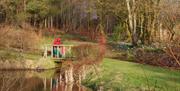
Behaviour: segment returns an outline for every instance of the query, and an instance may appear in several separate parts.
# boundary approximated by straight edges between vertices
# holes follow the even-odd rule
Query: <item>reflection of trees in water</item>
[[[58,69],[55,76],[57,77],[51,79],[50,84],[50,89],[52,89],[52,91],[88,91],[86,87],[84,87],[81,83],[81,79],[83,79],[83,77],[84,73],[82,76],[82,69],[80,69],[77,71],[74,67],[74,65],[73,65],[67,61],[68,63],[68,65],[67,65],[61,69]],[[43,85],[46,86],[46,85],[47,84]],[[46,83],[48,82],[43,82]]]
[[[1,71],[0,74],[1,74],[0,77],[0,90],[3,91],[37,91],[37,86],[41,86],[39,85],[43,86],[43,84],[40,84],[40,80],[41,81],[39,78],[25,78],[26,74],[23,72],[7,71]],[[39,91],[42,91],[40,88]]]
[[[96,74],[97,77],[98,75],[99,70],[98,68],[100,63],[101,63],[105,53],[105,45],[103,44],[98,45],[82,44],[84,45],[77,46],[73,48],[73,53],[76,57],[77,58],[73,61],[67,61],[67,60],[62,62],[62,66],[63,65],[60,71],[61,74],[60,75],[62,79],[67,84],[72,83],[81,84],[82,81],[85,80],[87,74],[91,73],[92,72]],[[69,90],[67,91],[71,91],[73,90]],[[69,88],[71,88],[70,86]]]
[[[55,73],[56,75],[50,79],[46,78],[42,78],[38,77],[32,72],[33,73],[26,71],[0,71],[0,91],[87,91],[85,87],[80,84],[77,84],[66,82],[63,77],[63,74],[60,75],[60,73]]]
[[[51,79],[50,84],[50,90],[53,91],[88,91],[87,88],[86,88],[80,84],[69,83],[65,83],[65,81],[60,81],[60,79]],[[47,91],[47,88],[45,87],[45,91]],[[47,85],[43,85],[45,86]]]

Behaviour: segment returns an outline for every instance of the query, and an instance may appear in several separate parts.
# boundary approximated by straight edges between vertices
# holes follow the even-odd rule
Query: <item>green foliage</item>
[[[145,50],[143,51],[149,52],[160,53],[164,53],[163,49],[161,48],[157,48],[145,46],[141,47]]]
[[[29,1],[26,8],[28,13],[32,14],[33,15],[37,15],[37,16],[33,18],[37,18],[38,15],[40,18],[43,18],[47,16],[48,15],[50,10],[49,9],[50,5],[49,7],[48,0],[39,1],[37,0],[32,0],[30,1]]]
[[[155,35],[158,39],[158,33],[160,28],[160,21],[166,29],[173,35],[174,31],[173,30],[176,24],[176,19],[173,17],[179,15],[174,12],[170,12],[165,10],[161,10],[161,3],[163,7],[163,3],[158,0],[136,0],[134,4],[132,0],[130,0],[129,4],[131,13],[128,13],[127,5],[127,1],[125,0],[74,0],[76,1],[68,0],[0,0],[0,20],[2,23],[18,25],[25,24],[29,24],[39,28],[60,28],[67,32],[90,32],[93,39],[97,32],[102,32],[112,34],[113,32],[112,41],[118,41],[122,38],[128,38],[122,40],[135,41],[131,44],[138,44],[140,40],[144,44],[149,44],[154,41],[153,38]],[[129,28],[131,24],[127,24],[133,20],[133,28]],[[122,34],[122,30],[126,30],[126,34]],[[132,20],[127,16],[132,16]],[[123,35],[128,35],[128,37],[121,36]],[[159,14],[164,14],[163,17]],[[172,11],[179,11],[177,9]],[[173,4],[172,4],[168,6],[173,6]],[[164,22],[165,20],[170,22]],[[118,25],[123,24],[125,25]]]
[[[27,21],[27,20],[29,16],[30,15],[24,12],[19,12],[21,13],[16,14],[16,17],[15,15],[17,23],[19,24],[25,21]]]
[[[116,42],[120,41],[122,38],[122,36],[121,36],[124,30],[124,28],[121,24],[117,24],[119,25],[115,26],[112,37],[112,40]]]
[[[8,59],[11,60],[18,60],[22,58],[22,56],[21,56],[15,52],[8,50],[0,50],[0,55],[1,53],[0,60],[3,61],[4,61]]]

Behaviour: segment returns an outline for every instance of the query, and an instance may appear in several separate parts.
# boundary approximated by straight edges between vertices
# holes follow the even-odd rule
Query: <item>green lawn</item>
[[[164,68],[156,67],[128,62],[116,60],[105,58],[103,63],[102,66],[101,76],[100,77],[96,79],[94,78],[85,82],[86,85],[91,88],[96,89],[99,85],[104,87],[104,90],[116,91],[180,91],[180,71],[169,70]]]
[[[42,56],[38,53],[27,53],[23,52],[21,53],[17,51],[2,49],[1,48],[0,53],[1,54],[0,58],[10,60],[18,60],[19,58],[19,60],[24,58],[25,59],[37,60]]]

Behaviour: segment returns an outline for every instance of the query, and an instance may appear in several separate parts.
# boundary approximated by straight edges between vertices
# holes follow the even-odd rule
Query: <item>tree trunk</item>
[[[51,15],[50,20],[50,28],[53,28],[53,17]]]
[[[136,26],[137,28],[136,24],[137,26],[136,18],[135,5],[136,7],[135,0],[132,1],[133,5],[132,3],[132,9],[130,5],[130,0],[126,0],[127,7],[128,11],[128,16],[129,22],[128,26],[129,24],[129,30],[131,34],[131,39],[132,37],[131,41],[132,39],[132,44],[135,46],[137,46],[138,39],[137,37]]]
[[[47,28],[47,18],[45,18],[44,23],[44,27]]]

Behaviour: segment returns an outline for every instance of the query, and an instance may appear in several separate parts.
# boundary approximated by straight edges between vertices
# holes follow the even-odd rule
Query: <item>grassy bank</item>
[[[21,53],[16,51],[8,50],[0,50],[0,65],[1,65],[0,69],[34,69],[32,70],[37,69],[48,69],[55,68],[55,63],[49,58],[46,59],[42,58],[41,54],[37,53],[28,53],[24,52],[23,54],[23,52]]]
[[[103,86],[105,91],[109,90],[112,91],[148,91],[179,91],[180,89],[180,71],[176,71],[162,68],[139,64],[128,62],[116,60],[105,58],[103,63],[102,66],[102,70],[99,77],[101,78],[96,78],[92,77],[93,79],[87,81],[85,84],[89,87],[96,89],[100,86]]]
[[[46,46],[53,43],[55,36],[43,36],[41,37],[40,38],[37,47],[35,51],[26,51],[20,52],[21,50],[14,48],[6,48],[0,47],[0,65],[4,65],[0,67],[0,69],[34,69],[38,68],[43,69],[55,68],[56,65],[53,60],[49,58],[45,59],[42,57],[45,46]],[[86,39],[87,41],[86,37],[83,37],[78,35],[64,34],[59,34],[61,35],[55,37],[61,37],[63,44],[66,44],[77,45],[89,43],[93,44],[93,43],[85,41]]]

